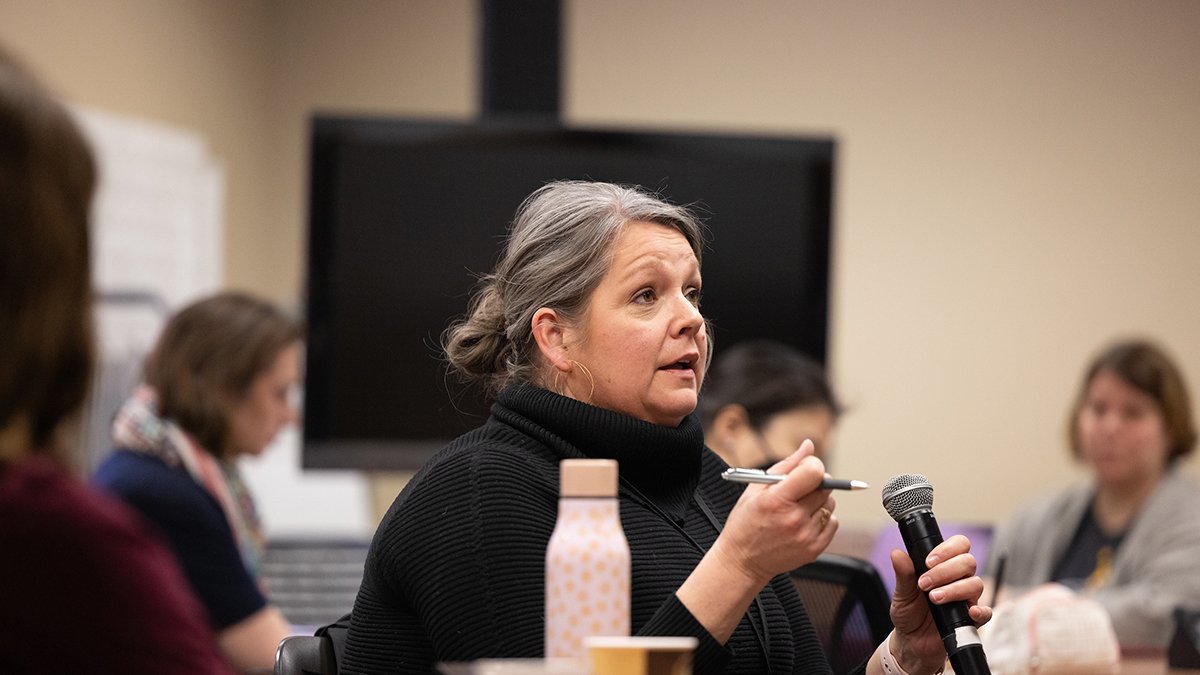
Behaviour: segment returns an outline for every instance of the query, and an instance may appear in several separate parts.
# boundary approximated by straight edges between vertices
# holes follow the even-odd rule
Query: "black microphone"
[[[933,488],[924,475],[916,474],[902,474],[889,479],[882,489],[883,506],[897,523],[918,577],[928,570],[925,560],[929,554],[943,539],[932,510]],[[968,613],[968,605],[964,600],[941,605],[929,604],[929,608],[956,675],[990,675],[986,657],[976,628]]]

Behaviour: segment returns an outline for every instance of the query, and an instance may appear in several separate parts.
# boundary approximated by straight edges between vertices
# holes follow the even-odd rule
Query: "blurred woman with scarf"
[[[243,293],[220,293],[187,306],[169,319],[145,365],[145,381],[119,411],[113,429],[115,451],[99,467],[93,481],[127,502],[157,526],[166,537],[206,610],[224,653],[240,669],[272,668],[277,644],[291,632],[280,610],[269,603],[256,579],[265,541],[252,497],[241,478],[235,461],[242,455],[260,455],[284,426],[298,420],[292,397],[300,378],[302,326],[269,303]]]

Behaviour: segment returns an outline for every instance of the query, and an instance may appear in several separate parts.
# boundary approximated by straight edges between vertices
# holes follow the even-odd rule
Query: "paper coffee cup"
[[[593,675],[691,675],[693,654],[698,642],[695,637],[623,637],[597,636],[583,639]]]

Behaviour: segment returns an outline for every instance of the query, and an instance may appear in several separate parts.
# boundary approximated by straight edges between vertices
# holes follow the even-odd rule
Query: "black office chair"
[[[332,641],[328,636],[318,636],[298,635],[284,638],[277,648],[274,670],[274,675],[336,675],[337,670]]]
[[[351,614],[347,613],[334,622],[320,627],[313,636],[302,635],[286,637],[277,649],[274,671],[274,675],[337,675],[337,662],[341,655],[348,631]]]
[[[1168,648],[1168,668],[1173,669],[1200,669],[1200,609],[1181,607],[1177,607],[1174,611],[1175,627]]]
[[[868,561],[843,555],[823,554],[816,561],[792,571],[791,575],[828,657],[834,675],[842,675],[851,671],[869,657],[893,629],[890,617],[890,601],[878,571]]]

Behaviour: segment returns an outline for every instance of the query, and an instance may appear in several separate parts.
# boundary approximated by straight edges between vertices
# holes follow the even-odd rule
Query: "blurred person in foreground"
[[[21,65],[0,49],[0,329],[5,337],[0,352],[0,670],[6,673],[230,673],[200,606],[170,553],[132,511],[119,503],[91,492],[74,474],[70,451],[94,361],[88,227],[88,213],[96,179],[93,155],[67,112]]]
[[[139,511],[164,534],[203,604],[226,656],[239,668],[272,668],[277,644],[292,631],[280,611],[268,602],[257,580],[265,542],[259,517],[236,463],[239,457],[260,455],[283,427],[298,420],[292,398],[300,378],[302,326],[270,303],[245,293],[224,292],[195,301],[170,317],[145,362],[144,382],[118,412],[113,425],[114,452],[97,468],[93,481]]]
[[[720,479],[724,463],[705,446],[695,408],[709,359],[708,327],[700,311],[702,227],[688,211],[637,189],[603,183],[558,181],[538,189],[520,206],[496,269],[481,281],[466,317],[445,333],[446,356],[456,372],[487,385],[497,398],[486,424],[448,444],[413,477],[386,514],[371,545],[338,673],[428,673],[436,662],[508,657],[539,658],[544,651],[544,553],[558,514],[560,460],[583,457],[617,459],[621,516],[632,554],[631,627],[636,635],[695,636],[694,673],[829,673],[829,664],[787,571],[817,558],[837,529],[833,497],[819,486],[825,470],[809,442],[771,468],[789,477],[775,485],[739,486]],[[896,630],[860,670],[882,675],[885,657],[912,675],[929,675],[942,669],[946,655],[906,554],[894,558],[901,583],[891,610]],[[936,589],[940,601],[965,600],[978,623],[990,618],[990,608],[976,604],[983,589],[967,539],[955,536],[937,548],[921,586]]]
[[[999,553],[1006,553],[1004,586],[1012,591],[1048,582],[1059,582],[1097,600],[1107,610],[1122,648],[1165,647],[1174,627],[1172,612],[1177,605],[1200,606],[1200,577],[1195,568],[1200,556],[1200,487],[1177,471],[1180,460],[1193,452],[1196,438],[1189,395],[1181,372],[1160,347],[1146,340],[1119,341],[1103,350],[1088,365],[1068,419],[1068,443],[1074,458],[1089,468],[1091,479],[1033,504],[999,528],[987,572],[994,576]]]
[[[730,466],[766,469],[793,453],[806,438],[813,442],[815,455],[828,466],[835,427],[842,410],[822,366],[816,361],[787,345],[773,340],[755,339],[737,343],[721,352],[706,376],[697,411],[704,429],[705,443]]]

